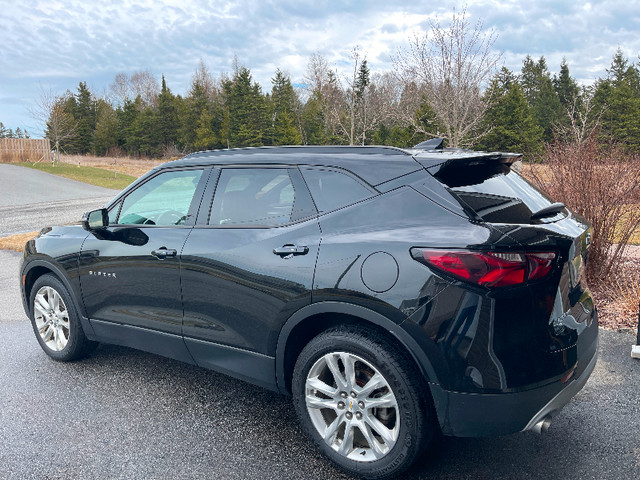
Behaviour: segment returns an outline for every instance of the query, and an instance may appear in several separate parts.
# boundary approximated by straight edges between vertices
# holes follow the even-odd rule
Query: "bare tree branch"
[[[60,143],[69,138],[75,134],[77,126],[74,118],[65,108],[67,97],[55,95],[51,89],[46,90],[41,86],[40,96],[29,110],[32,117],[35,120],[42,126],[46,136],[50,139],[56,154],[52,159],[53,164],[59,161],[59,152],[61,148]]]
[[[482,97],[482,89],[493,74],[502,56],[492,50],[498,34],[492,31],[485,33],[482,28],[482,23],[477,23],[472,29],[463,8],[462,12],[453,11],[452,19],[448,27],[444,27],[437,21],[432,21],[430,25],[431,29],[422,35],[416,34],[410,41],[408,48],[399,52],[394,62],[398,73],[407,85],[415,83],[435,113],[443,132],[429,131],[417,123],[414,116],[406,117],[405,120],[424,133],[435,136],[444,136],[451,147],[460,147],[463,142],[472,143],[480,137],[475,131],[489,105],[488,99]]]

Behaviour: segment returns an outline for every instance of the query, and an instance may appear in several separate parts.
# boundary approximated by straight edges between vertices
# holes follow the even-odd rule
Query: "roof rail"
[[[443,148],[444,138],[437,137],[420,143],[411,148],[421,150],[442,150]]]

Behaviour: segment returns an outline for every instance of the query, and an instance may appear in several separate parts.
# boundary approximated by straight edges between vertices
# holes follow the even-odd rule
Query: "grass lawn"
[[[53,166],[48,163],[43,163],[33,164],[29,162],[16,163],[16,165],[32,168],[49,173],[93,185],[112,189],[121,190],[134,181],[136,177],[124,174],[119,174],[115,179],[113,171],[92,167],[72,165],[63,163]]]

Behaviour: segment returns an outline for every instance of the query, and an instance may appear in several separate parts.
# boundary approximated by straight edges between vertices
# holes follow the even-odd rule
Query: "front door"
[[[204,169],[195,169],[166,171],[151,177],[129,193],[110,210],[110,227],[92,233],[83,244],[80,260],[80,278],[83,300],[87,314],[97,332],[107,335],[132,335],[146,331],[174,335],[181,340],[182,310],[180,283],[180,253],[192,227],[194,214],[199,204],[205,179]],[[118,331],[117,326],[133,327],[126,330]],[[136,345],[130,345],[149,350],[154,350]],[[119,341],[115,343],[132,344]]]

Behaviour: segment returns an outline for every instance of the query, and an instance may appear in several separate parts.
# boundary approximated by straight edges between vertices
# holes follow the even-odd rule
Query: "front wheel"
[[[69,293],[60,280],[53,275],[47,274],[37,279],[33,286],[30,299],[31,311],[31,320],[34,332],[39,343],[44,351],[52,358],[59,361],[71,361],[82,357],[89,353],[98,344],[87,339],[82,329],[79,316]]]
[[[350,327],[340,327],[320,334],[303,349],[296,363],[292,383],[295,407],[304,428],[324,454],[347,472],[373,479],[392,478],[408,468],[425,448],[434,430],[428,393],[419,374],[404,353],[375,331]]]

